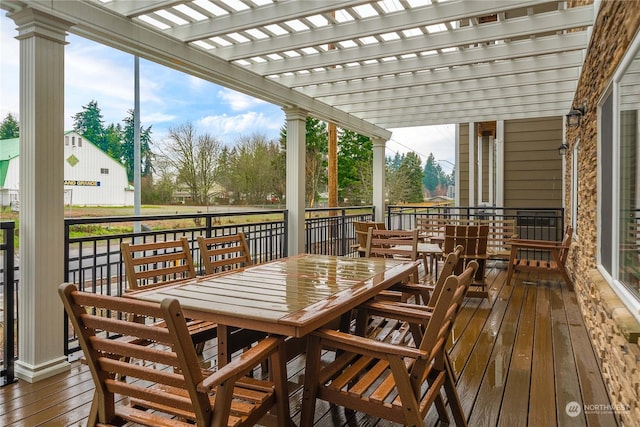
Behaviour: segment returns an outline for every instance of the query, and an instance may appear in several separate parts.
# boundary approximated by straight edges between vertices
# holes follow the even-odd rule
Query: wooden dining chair
[[[188,241],[185,237],[175,240],[135,244],[127,242],[121,243],[121,250],[129,289],[137,289],[153,285],[161,285],[197,277]]]
[[[91,426],[122,425],[127,422],[137,425],[156,426],[253,426],[272,408],[277,408],[279,426],[288,425],[289,412],[286,385],[286,373],[282,356],[283,339],[274,337],[267,338],[216,372],[202,370],[190,338],[189,331],[179,303],[176,299],[165,299],[161,304],[139,301],[131,298],[102,295],[78,291],[74,284],[62,284],[59,289],[59,294],[84,354],[93,379],[95,390],[87,425]],[[278,367],[269,380],[247,377],[264,359],[270,359],[271,366]],[[163,320],[167,328],[150,327],[148,322],[135,323],[125,320],[131,316]],[[155,342],[153,346],[137,345],[140,341]],[[124,359],[139,360],[141,363],[125,363]]]
[[[240,268],[251,266],[253,263],[244,233],[240,232],[236,234],[212,237],[207,238],[199,235],[197,240],[206,275],[219,274]],[[227,360],[218,360],[221,365],[230,360],[233,353],[241,349],[248,349],[253,344],[264,338],[267,334],[260,332],[242,328],[232,328],[218,325],[218,336],[225,335],[227,339],[218,341],[219,354],[227,354]],[[266,362],[263,367],[266,371],[267,367]]]
[[[212,237],[208,237],[198,236],[197,240],[206,275],[209,275],[253,265],[248,245],[243,231],[236,234]]]
[[[134,244],[127,242],[121,243],[121,249],[128,285],[131,290],[141,289],[152,286],[160,286],[196,278],[196,273],[189,246],[188,240],[184,237],[177,240]],[[202,354],[205,342],[218,336],[217,325],[213,322],[195,319],[188,319],[188,325],[191,338],[197,349],[198,354]],[[165,327],[164,323],[158,322],[156,326]]]
[[[380,318],[393,320],[407,323],[409,327],[403,329],[407,332],[411,332],[414,343],[420,343],[427,323],[448,277],[453,275],[464,248],[458,245],[455,250],[447,255],[443,265],[442,272],[435,285],[416,283],[405,283],[394,286],[393,289],[399,292],[421,296],[422,304],[418,304],[404,301],[399,298],[394,299],[388,298],[371,300],[357,307],[356,326],[356,334],[363,336],[370,336],[374,333],[373,328],[380,328],[383,323],[379,321],[371,322],[371,317],[376,316]],[[404,332],[397,332],[394,341],[399,342],[404,341]]]
[[[457,427],[467,425],[446,356],[446,343],[457,313],[474,275],[477,263],[473,262],[458,276],[452,275],[447,277],[426,326],[421,342],[415,347],[386,343],[369,338],[329,329],[320,329],[309,336],[300,426],[313,426],[316,399],[324,400],[333,404],[405,425],[422,426],[427,413],[434,403],[441,421],[447,424],[449,420],[441,390],[444,390]],[[321,354],[327,351],[335,352],[334,360],[324,364],[328,357]]]
[[[418,230],[385,230],[369,227],[367,234],[367,238],[365,252],[365,257],[378,257],[407,259],[413,261],[417,260],[418,254],[417,250],[418,238]]]
[[[354,221],[353,223],[357,244],[352,247],[356,249],[360,256],[365,256],[367,241],[367,236],[369,227],[370,228],[385,230],[386,226],[384,222],[362,221]]]
[[[443,249],[444,253],[449,253],[454,248],[459,245],[463,246],[464,250],[459,259],[455,273],[459,274],[471,260],[475,260],[478,264],[478,268],[475,274],[474,281],[468,295],[472,297],[488,298],[489,295],[486,286],[485,278],[486,262],[488,258],[487,248],[489,228],[488,225],[445,225],[445,237]]]

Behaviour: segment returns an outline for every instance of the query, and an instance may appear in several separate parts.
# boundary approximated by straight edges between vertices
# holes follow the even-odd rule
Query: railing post
[[[347,247],[346,242],[347,240],[346,235],[347,237],[346,216],[346,209],[342,209],[341,228],[341,237],[340,242],[341,240],[341,246],[339,255],[343,256],[346,255]]]
[[[289,221],[288,210],[284,210],[284,232],[283,253],[284,251],[283,256],[286,257],[288,256],[288,223]]]
[[[4,230],[4,243],[0,248],[4,247],[4,320],[4,365],[5,369],[2,372],[2,381],[0,385],[3,386],[10,384],[16,381],[14,373],[15,341],[15,299],[14,254],[15,250],[14,245],[14,234],[15,222],[3,222],[2,227]]]

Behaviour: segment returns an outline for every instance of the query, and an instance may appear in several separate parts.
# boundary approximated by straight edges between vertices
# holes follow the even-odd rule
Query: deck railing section
[[[375,212],[373,205],[360,207],[322,208],[311,208],[306,210],[305,231],[305,252],[309,253],[342,256],[358,256],[353,246],[356,242],[355,230],[353,225],[354,221],[373,221]]]
[[[0,373],[0,386],[4,386],[15,382],[14,367],[14,362],[17,356],[16,352],[17,348],[16,334],[17,330],[17,282],[15,272],[15,247],[14,243],[15,229],[15,222],[4,221],[0,223],[0,227],[2,238],[0,242],[0,253],[2,253],[2,264],[0,267],[2,282],[2,291],[0,308],[2,311],[2,327],[0,331],[2,334],[2,353],[0,356],[2,363],[2,369]]]
[[[430,217],[440,217],[454,219],[462,218],[467,219],[483,219],[492,220],[513,219],[515,222],[517,238],[556,241],[562,240],[564,233],[564,208],[516,208],[492,207],[420,206],[392,205],[387,208],[387,224],[390,229],[408,229],[415,228],[417,223],[416,218],[421,216]],[[526,251],[531,253],[523,254],[528,258],[543,259],[550,256],[548,252],[532,251]]]
[[[174,240],[185,237],[189,240],[193,258],[198,274],[204,273],[196,238],[201,235],[208,237],[234,234],[241,231],[247,238],[254,263],[265,262],[286,256],[287,252],[286,218],[287,214],[285,210],[263,210],[255,211],[203,213],[189,214],[88,218],[65,218],[65,280],[77,284],[80,289],[96,293],[114,295],[122,295],[127,286],[120,248],[121,243],[126,241],[140,243],[169,240]],[[72,330],[65,324],[65,355],[77,351],[77,344]]]
[[[261,263],[287,256],[287,210],[262,210],[256,211],[202,213],[190,214],[78,218],[65,218],[65,280],[77,284],[81,289],[102,294],[121,295],[126,287],[120,245],[124,241],[144,242],[176,239],[184,236],[191,242],[192,254],[198,270],[202,270],[199,251],[196,241],[198,235],[218,236],[242,232],[246,235],[254,263]],[[391,229],[415,229],[417,216],[436,215],[454,218],[512,218],[516,219],[518,238],[561,240],[564,226],[562,209],[523,209],[426,206],[389,206],[386,213],[387,226]],[[336,255],[358,256],[354,249],[356,241],[353,222],[373,220],[375,211],[372,206],[357,207],[321,208],[308,209],[305,224],[305,252]],[[15,354],[15,345],[17,309],[16,304],[17,280],[13,279],[14,268],[7,268],[14,261],[13,236],[13,222],[2,223],[4,239],[0,249],[4,253],[3,302],[5,307],[10,302],[11,310],[3,309],[5,319],[3,341],[4,354]],[[70,354],[78,349],[71,328],[65,327],[65,353]],[[3,362],[2,380],[13,379],[12,363]],[[136,223],[140,228],[133,228]]]

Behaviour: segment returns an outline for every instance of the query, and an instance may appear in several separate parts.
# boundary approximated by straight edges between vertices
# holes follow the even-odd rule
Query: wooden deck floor
[[[450,354],[458,379],[458,391],[470,426],[618,426],[617,418],[605,408],[609,403],[602,377],[573,293],[553,278],[517,274],[511,286],[505,286],[506,271],[502,262],[488,265],[487,276],[490,299],[468,298],[457,320],[451,342]],[[88,368],[75,361],[70,371],[34,384],[22,381],[0,388],[0,426],[84,426],[93,392],[93,385]],[[391,426],[395,424],[317,402],[315,426]],[[299,419],[302,380],[304,373],[304,356],[298,356],[288,363],[291,409],[294,421]],[[427,417],[425,425],[438,425],[434,412]],[[213,357],[216,348],[207,347],[204,357]]]

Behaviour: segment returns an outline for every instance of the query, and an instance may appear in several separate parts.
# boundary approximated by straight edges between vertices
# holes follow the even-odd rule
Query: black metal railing
[[[374,219],[375,210],[373,206],[364,206],[362,207],[320,208],[312,208],[306,210],[307,217],[305,221],[305,252],[310,253],[343,256],[357,256],[355,249],[356,238],[353,221],[369,221]]]
[[[0,306],[3,321],[2,328],[3,339],[2,348],[2,354],[0,358],[2,362],[2,369],[0,373],[0,387],[15,382],[14,367],[14,363],[17,356],[17,316],[18,312],[17,307],[17,282],[15,272],[15,247],[14,243],[15,229],[15,223],[12,221],[4,221],[0,223],[0,228],[2,236],[0,243],[0,251],[2,255],[1,275],[2,279],[2,303]]]
[[[386,217],[388,227],[392,229],[408,229],[415,228],[417,223],[416,218],[420,216],[435,216],[454,219],[458,218],[477,219],[515,219],[517,238],[558,241],[562,239],[564,232],[564,208],[515,208],[493,207],[415,206],[388,206]]]
[[[199,274],[204,274],[198,246],[196,242],[198,236],[202,235],[207,237],[234,234],[241,231],[245,234],[254,263],[261,263],[287,256],[287,210],[262,210],[258,211],[246,211],[165,215],[149,215],[134,217],[70,218],[65,220],[65,280],[77,284],[80,289],[97,293],[121,296],[126,286],[125,276],[120,248],[122,242],[135,240],[137,243],[177,239],[185,236],[189,240],[193,258]],[[305,252],[314,253],[349,255],[350,247],[346,242],[356,239],[351,224],[355,220],[373,219],[373,207],[356,207],[352,208],[326,209],[308,209],[305,230]],[[77,351],[77,343],[67,324],[65,315],[65,355]],[[131,231],[135,223],[139,224],[139,231]]]
[[[246,235],[254,263],[260,263],[287,256],[287,210],[273,210],[161,215],[79,218],[65,218],[65,280],[77,284],[81,289],[97,293],[120,295],[124,292],[125,280],[120,244],[126,241],[147,242],[187,237],[191,244],[193,260],[202,274],[199,250],[196,242],[197,236],[221,236],[242,231]],[[453,218],[511,218],[516,219],[518,238],[557,240],[562,238],[564,223],[562,209],[521,209],[474,207],[388,206],[386,214],[387,226],[391,229],[415,229],[417,216],[437,215]],[[358,207],[322,208],[307,209],[305,224],[305,252],[349,256],[357,256],[353,221],[373,220],[375,211],[372,206]],[[5,309],[4,314],[14,321],[17,317],[15,298],[18,281],[7,277],[9,263],[13,263],[13,221],[3,225],[5,240],[0,249],[5,253],[4,270],[4,304],[8,302],[7,283],[11,283],[12,313]],[[65,323],[65,355],[77,351],[77,344],[70,328]],[[15,322],[8,334],[6,320],[3,348],[15,342]],[[13,347],[4,354],[16,354]]]

